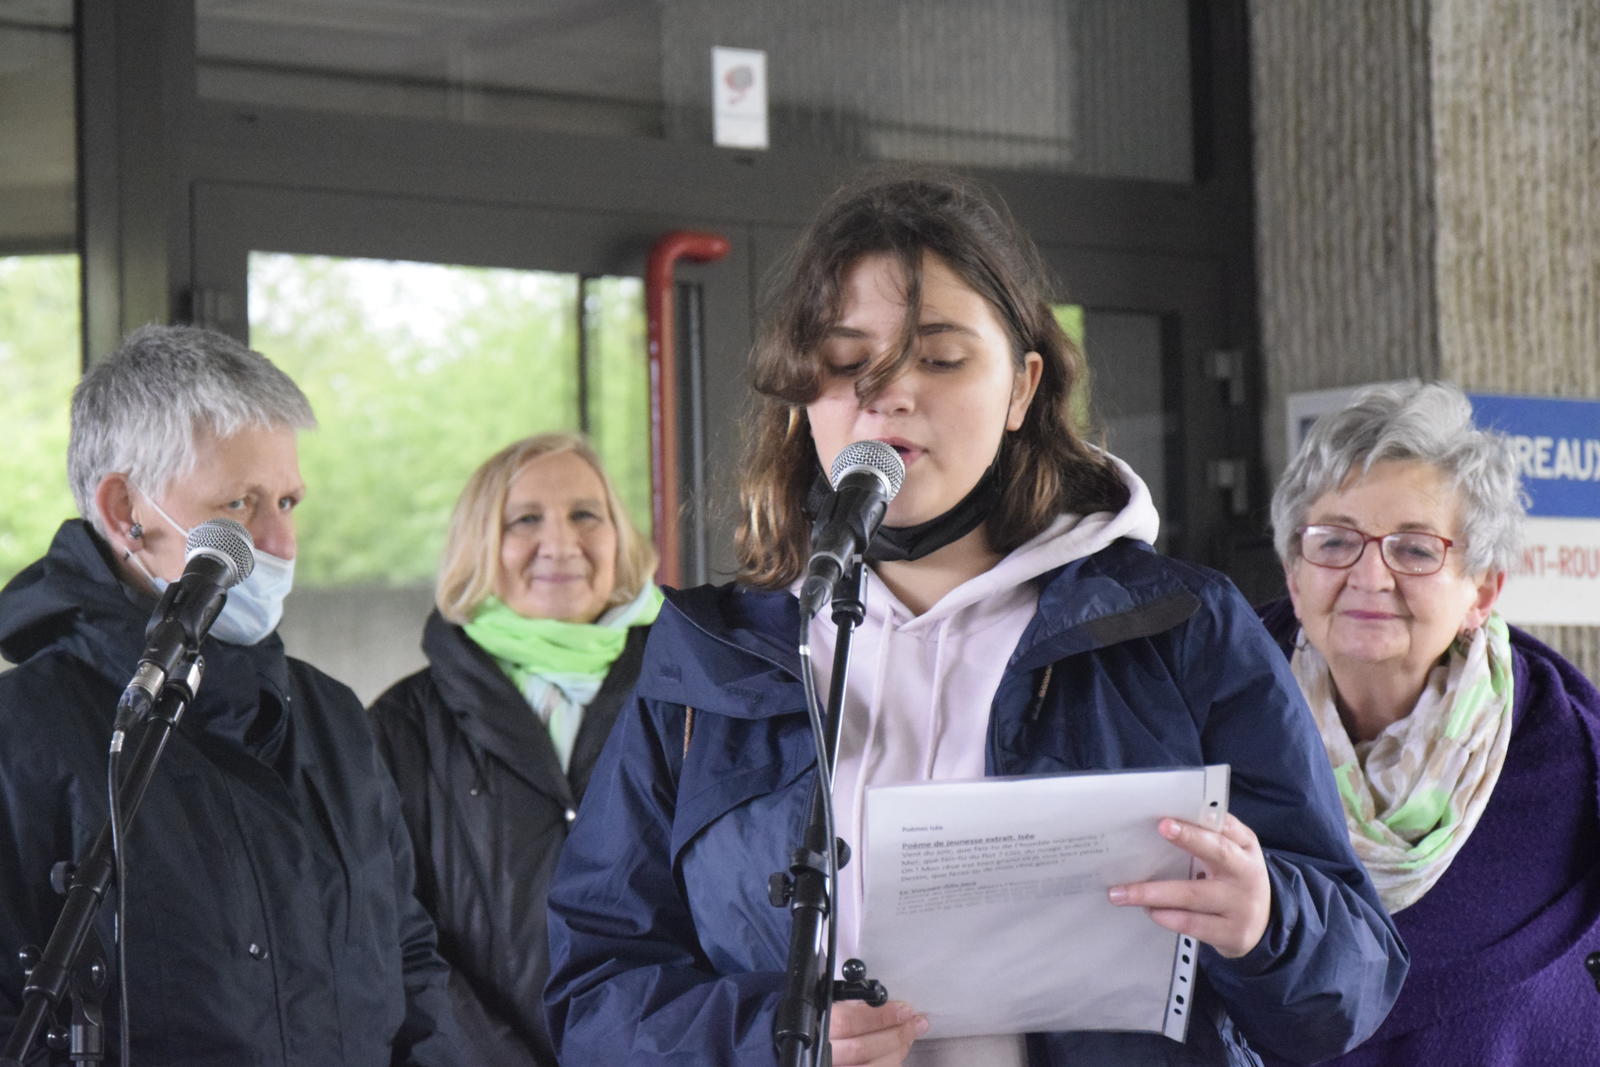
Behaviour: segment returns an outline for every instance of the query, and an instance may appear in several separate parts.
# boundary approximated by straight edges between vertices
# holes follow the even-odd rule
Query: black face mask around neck
[[[999,454],[997,450],[995,458],[966,496],[949,510],[922,523],[906,527],[880,526],[863,556],[870,562],[889,562],[918,560],[960,539],[975,529],[996,510],[1001,498],[1001,481],[999,473]],[[819,514],[832,490],[827,475],[820,470],[808,494],[804,510],[809,518]]]
[[[999,474],[999,453],[969,493],[949,510],[925,522],[909,527],[880,526],[864,556],[870,562],[908,561],[920,559],[962,538],[975,529],[995,511],[1001,499],[1001,486]]]

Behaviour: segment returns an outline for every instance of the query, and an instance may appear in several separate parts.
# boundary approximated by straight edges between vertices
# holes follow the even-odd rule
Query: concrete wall
[[[1258,211],[1256,232],[1267,399],[1263,441],[1270,472],[1275,477],[1284,465],[1284,397],[1292,392],[1439,373],[1435,310],[1426,0],[1261,0],[1251,5],[1252,97]]]
[[[1485,391],[1600,397],[1600,8],[1589,0],[1435,0],[1432,31],[1433,153],[1436,194],[1438,313],[1441,372]]]
[[[369,703],[392,683],[426,665],[419,646],[424,622],[432,606],[432,585],[423,587],[362,587],[294,590],[285,606],[285,618],[279,629],[289,653],[307,661],[353,688],[364,703]]]
[[[1289,392],[1403,377],[1444,377],[1472,390],[1600,398],[1600,107],[1600,10],[1586,0],[1259,0],[1250,7],[1260,283],[1267,390],[1263,433],[1271,476],[1283,468],[1283,400]],[[1600,676],[1600,627],[1537,627],[1534,632],[1557,647],[1592,678]]]
[[[432,587],[401,588],[363,587],[336,589],[296,589],[288,599],[280,632],[290,655],[306,660],[351,687],[366,705],[397,680],[427,665],[419,646],[423,625],[432,606]],[[12,666],[0,657],[0,672]]]

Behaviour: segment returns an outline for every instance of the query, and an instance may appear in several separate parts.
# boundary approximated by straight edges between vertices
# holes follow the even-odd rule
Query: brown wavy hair
[[[1083,355],[1063,331],[1050,308],[1048,274],[1034,245],[1020,230],[1001,201],[964,179],[939,171],[877,172],[841,189],[827,201],[778,274],[751,358],[753,397],[743,442],[736,544],[740,581],[762,588],[783,588],[802,574],[807,558],[810,529],[802,505],[820,469],[805,408],[821,392],[820,346],[841,316],[845,274],[865,255],[886,254],[898,261],[906,282],[906,320],[896,352],[857,380],[857,396],[868,401],[901,373],[913,357],[920,311],[924,254],[934,254],[994,308],[1009,337],[1017,370],[1027,352],[1037,352],[1044,362],[1039,385],[1021,428],[1004,435],[999,456],[1003,500],[984,525],[991,549],[1004,554],[1034,536],[1059,514],[1121,509],[1129,492],[1104,453],[1087,442],[1073,424],[1071,397],[1087,373]]]

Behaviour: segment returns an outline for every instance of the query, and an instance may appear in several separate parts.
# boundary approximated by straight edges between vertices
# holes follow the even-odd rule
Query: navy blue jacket
[[[1407,955],[1349,844],[1331,772],[1312,721],[1282,656],[1232,584],[1217,574],[1156,555],[1145,545],[1124,541],[1042,577],[1037,611],[1009,660],[991,707],[986,762],[990,776],[1228,763],[1233,767],[1230,810],[1255,831],[1265,849],[1273,902],[1268,928],[1256,949],[1233,961],[1205,948],[1187,1045],[1149,1034],[1083,1032],[1028,1035],[1032,1064],[1257,1063],[1252,1045],[1302,1063],[1331,1056],[1355,1045],[1382,1022],[1407,971]],[[769,905],[764,886],[800,838],[815,765],[795,647],[797,606],[789,594],[706,587],[672,595],[651,636],[633,707],[625,710],[597,769],[551,893],[552,979],[545,998],[564,1063],[750,1065],[775,1062],[771,1032],[788,940],[788,912]]]
[[[203,641],[206,670],[197,698],[174,731],[125,840],[131,1052],[135,1063],[219,1067],[376,1067],[464,1064],[432,923],[413,894],[413,858],[394,785],[383,766],[359,700],[348,688],[285,653],[275,634],[251,647]],[[0,1034],[11,1033],[24,986],[17,949],[45,943],[64,903],[50,888],[51,864],[83,856],[108,815],[104,782],[114,709],[140,655],[153,600],[133,595],[117,578],[103,542],[80,520],[63,524],[46,557],[23,571],[0,594],[0,651],[19,665],[0,675]],[[94,930],[111,950],[112,907],[98,913]],[[115,1050],[119,1021],[113,994],[105,1004],[110,1047]],[[135,727],[125,751],[131,754],[143,734]]]

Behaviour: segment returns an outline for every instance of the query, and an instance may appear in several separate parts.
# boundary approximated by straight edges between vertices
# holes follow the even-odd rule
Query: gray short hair
[[[1513,454],[1503,434],[1475,427],[1470,402],[1459,388],[1446,382],[1375,385],[1359,392],[1348,407],[1319,418],[1286,469],[1274,493],[1271,512],[1275,546],[1283,563],[1290,563],[1297,551],[1295,533],[1315,499],[1341,486],[1353,471],[1367,473],[1377,462],[1413,460],[1429,464],[1442,472],[1461,497],[1461,535],[1465,542],[1464,565],[1469,574],[1508,569],[1519,547],[1526,500]]]
[[[107,532],[94,500],[97,487],[107,474],[124,473],[140,490],[161,495],[174,479],[193,470],[197,459],[195,441],[202,431],[223,438],[249,427],[304,429],[316,425],[311,405],[293,381],[263,356],[222,333],[190,326],[147,325],[132,331],[111,356],[91,367],[73,392],[67,462],[69,481],[80,514],[103,534]]]

